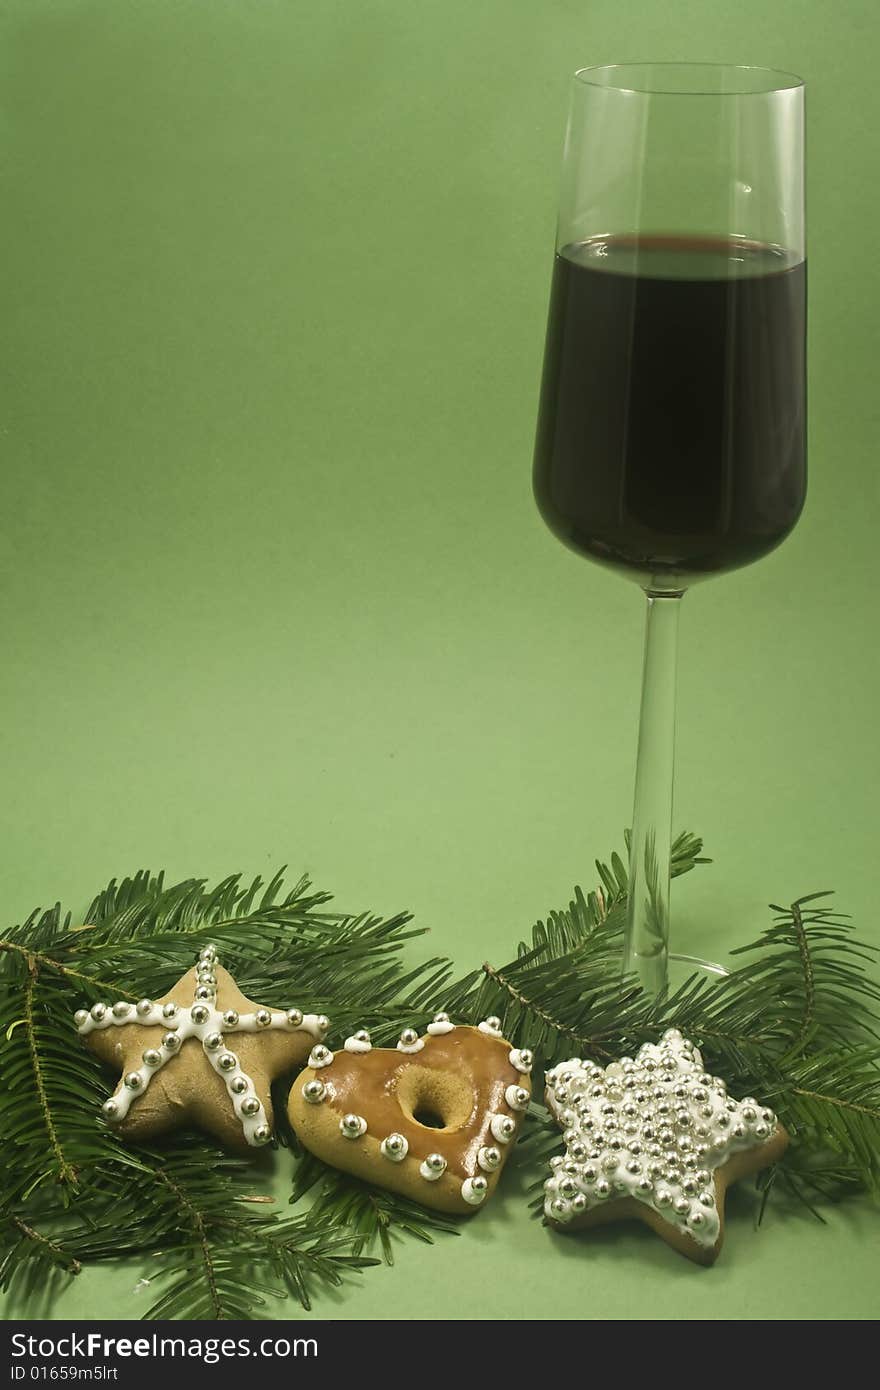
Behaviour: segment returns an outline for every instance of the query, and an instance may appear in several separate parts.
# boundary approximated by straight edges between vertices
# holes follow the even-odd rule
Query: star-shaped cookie
[[[299,1009],[275,1010],[256,1004],[241,993],[231,975],[218,964],[215,947],[205,946],[196,964],[160,1000],[143,999],[137,1003],[96,1004],[75,1014],[75,1023],[88,1048],[103,1060],[120,1068],[120,1086],[102,1107],[105,1118],[127,1139],[143,1141],[170,1129],[192,1125],[212,1134],[226,1147],[243,1152],[266,1143],[272,1138],[271,1080],[303,1062],[315,1042],[323,1038],[330,1023],[324,1016],[302,1013]]]
[[[678,1251],[700,1264],[713,1264],[722,1245],[725,1195],[728,1184],[777,1162],[787,1146],[788,1136],[773,1112],[748,1096],[740,1102],[729,1097],[723,1079],[706,1074],[699,1050],[674,1028],[664,1033],[659,1045],[643,1044],[635,1058],[624,1058],[605,1067],[577,1058],[560,1063],[547,1074],[546,1102],[563,1129],[567,1153],[550,1161],[555,1171],[545,1184],[545,1217],[561,1230],[578,1229],[632,1217],[645,1222]]]

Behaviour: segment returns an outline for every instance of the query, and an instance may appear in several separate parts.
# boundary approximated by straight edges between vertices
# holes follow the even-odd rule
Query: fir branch
[[[54,970],[66,978],[78,980],[87,985],[92,989],[103,990],[105,993],[121,999],[135,1000],[137,996],[127,991],[117,984],[101,980],[77,970],[52,958],[13,941],[0,940],[0,952],[15,952],[27,962],[34,961],[40,967]]]
[[[592,1034],[588,1037],[582,1036],[567,1027],[543,1008],[531,1001],[509,981],[503,971],[495,969],[487,962],[483,962],[482,969],[487,976],[498,984],[519,1004],[523,1011],[541,1019],[547,1026],[561,1037],[565,1037],[587,1049],[610,1059],[615,1058],[615,1054],[597,1042],[597,1035]]]
[[[39,967],[32,959],[29,963],[29,972],[24,991],[24,1023],[31,1060],[34,1083],[50,1148],[56,1160],[58,1181],[77,1187],[77,1173],[65,1156],[60,1143],[48,1096],[38,1045],[36,1024],[34,1014],[34,993]]]
[[[830,1096],[793,1085],[791,1093],[841,1109],[847,1110],[864,1115],[880,1124],[880,1108],[857,1104],[837,1096]]]
[[[186,1196],[179,1186],[160,1168],[155,1170],[155,1177],[170,1189],[179,1205],[183,1221],[193,1230],[202,1261],[210,1299],[209,1305],[214,1318],[221,1318],[224,1314],[224,1306],[218,1290],[217,1275],[207,1235],[205,1219],[200,1211]]]
[[[561,1059],[572,1047],[607,1058],[625,1055],[669,1025],[679,1027],[702,1049],[707,1066],[725,1076],[735,1094],[755,1094],[774,1106],[793,1138],[783,1161],[760,1179],[761,1203],[794,1197],[820,1215],[823,1202],[880,1184],[880,987],[871,972],[878,953],[854,936],[849,922],[814,895],[774,909],[772,926],[736,953],[737,967],[724,979],[691,978],[669,998],[649,1001],[619,967],[628,882],[624,859],[616,854],[596,868],[599,886],[586,894],[578,887],[565,908],[549,913],[514,950],[514,960],[453,979],[450,962],[440,956],[414,965],[405,958],[408,944],[421,933],[406,912],[389,917],[334,912],[304,878],[287,891],[279,873],[268,884],[231,875],[213,886],[198,878],[171,885],[147,870],[108,885],[88,909],[89,929],[75,928],[57,905],[5,933],[0,946],[0,1192],[1,1284],[22,1273],[25,1292],[72,1268],[133,1255],[147,1260],[161,1292],[146,1317],[250,1318],[263,1316],[268,1300],[292,1295],[308,1308],[313,1286],[333,1286],[377,1261],[366,1252],[376,1248],[389,1263],[402,1236],[425,1240],[458,1229],[458,1222],[329,1170],[306,1154],[296,1161],[292,1200],[309,1208],[282,1218],[254,1188],[253,1166],[223,1156],[204,1137],[184,1136],[164,1142],[161,1151],[129,1149],[96,1118],[106,1089],[102,1067],[76,1040],[70,1019],[82,996],[159,997],[192,963],[195,944],[213,940],[241,986],[253,999],[330,1014],[337,1035],[368,1025],[377,1044],[390,1043],[404,1024],[423,1026],[440,1007],[471,1024],[497,1012],[510,1040],[537,1053],[536,1069]],[[530,1184],[539,1189],[548,1150],[559,1145],[558,1129],[535,1105],[513,1160]],[[678,877],[704,861],[698,838],[684,834],[674,844],[670,872]],[[275,1106],[281,1140],[298,1153],[281,1094]]]
[[[78,1275],[82,1269],[80,1261],[73,1257],[56,1242],[36,1230],[14,1214],[9,1214],[7,1218],[10,1223],[20,1231],[24,1238],[35,1243],[50,1253],[54,1261],[69,1274]]]

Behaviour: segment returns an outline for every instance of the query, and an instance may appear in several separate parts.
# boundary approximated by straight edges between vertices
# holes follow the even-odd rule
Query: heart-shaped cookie
[[[338,1053],[320,1044],[312,1049],[308,1066],[294,1082],[288,1105],[290,1121],[304,1146],[331,1166],[445,1212],[472,1213],[493,1191],[530,1100],[531,1054],[514,1049],[501,1035],[499,1019],[490,1018],[476,1027],[453,1025],[446,1014],[438,1014],[422,1038],[412,1029],[405,1029],[396,1048],[373,1048],[365,1029],[350,1037]]]

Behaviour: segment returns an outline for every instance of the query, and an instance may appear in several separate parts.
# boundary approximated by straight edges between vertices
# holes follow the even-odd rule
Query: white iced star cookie
[[[203,947],[197,963],[161,999],[98,1004],[78,1010],[73,1020],[88,1049],[121,1072],[118,1087],[102,1108],[105,1119],[125,1137],[139,1142],[176,1127],[194,1125],[213,1135],[229,1148],[244,1151],[270,1142],[273,1122],[270,1081],[304,1061],[311,1047],[324,1037],[330,1022],[322,1015],[305,1014],[299,1009],[276,1010],[255,1003],[242,994],[232,977],[219,964],[214,946]]]
[[[722,1079],[705,1073],[699,1050],[675,1029],[669,1029],[658,1044],[643,1044],[635,1058],[624,1058],[603,1068],[588,1060],[574,1059],[560,1063],[547,1074],[546,1102],[565,1133],[566,1153],[551,1160],[554,1173],[546,1182],[545,1217],[560,1229],[577,1229],[634,1217],[647,1224],[672,1246],[698,1263],[712,1264],[723,1241],[724,1196],[729,1183],[777,1162],[789,1139],[773,1112],[750,1097],[738,1102],[729,1097]]]

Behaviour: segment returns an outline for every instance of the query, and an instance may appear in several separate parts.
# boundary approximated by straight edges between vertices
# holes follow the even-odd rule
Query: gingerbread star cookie
[[[562,1062],[547,1073],[546,1102],[563,1129],[567,1153],[552,1160],[553,1176],[546,1182],[545,1217],[561,1230],[577,1229],[635,1217],[648,1225],[673,1247],[700,1264],[713,1264],[722,1245],[725,1195],[728,1184],[777,1162],[787,1146],[788,1136],[773,1112],[748,1096],[740,1102],[729,1097],[724,1081],[705,1072],[699,1050],[674,1028],[664,1033],[659,1045],[643,1044],[635,1058],[624,1058],[604,1068],[581,1058]]]
[[[224,1146],[241,1151],[267,1143],[272,1137],[271,1079],[303,1062],[313,1044],[324,1036],[330,1023],[325,1016],[302,1013],[299,1009],[275,1010],[255,1004],[241,993],[232,977],[219,964],[214,946],[202,949],[196,968],[188,972],[161,999],[96,1005],[76,1012],[74,1021],[88,1048],[104,1061],[117,1066],[122,1076],[116,1091],[103,1105],[103,1115],[125,1138],[140,1141],[181,1126],[194,1125],[215,1136]]]
[[[500,1020],[491,1017],[476,1027],[453,1025],[446,1013],[439,1013],[421,1038],[412,1028],[404,1030],[395,1048],[373,1048],[366,1029],[353,1034],[337,1053],[320,1044],[312,1049],[308,1067],[293,1084],[288,1105],[289,1119],[305,1147],[332,1166],[443,1212],[472,1213],[493,1191],[529,1103],[531,1053],[515,1049],[502,1038]]]

